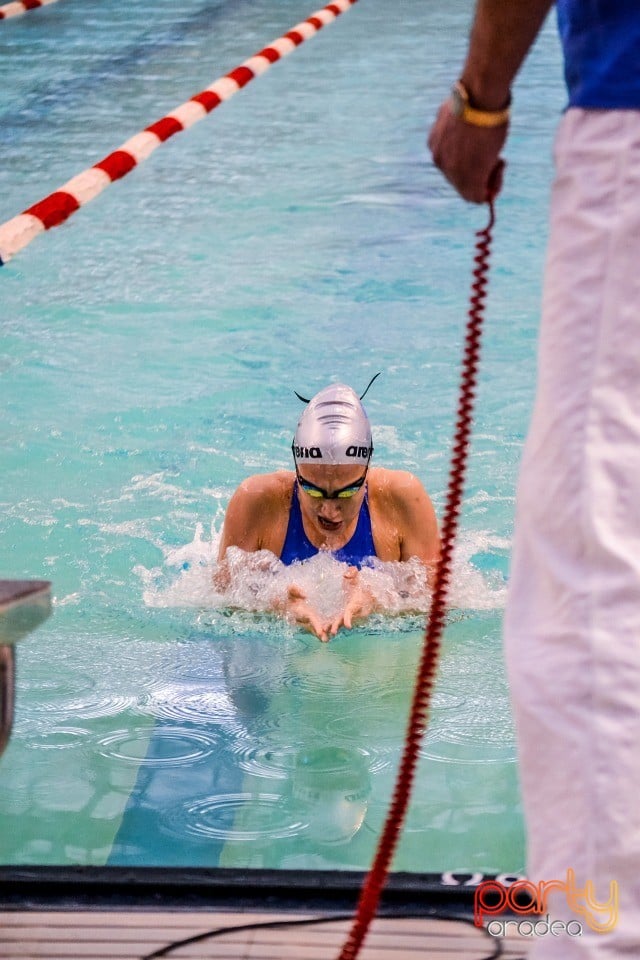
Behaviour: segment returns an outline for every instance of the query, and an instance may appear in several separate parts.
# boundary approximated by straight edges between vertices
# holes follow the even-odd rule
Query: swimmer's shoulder
[[[279,470],[268,474],[255,474],[242,481],[230,501],[227,514],[232,516],[241,518],[241,522],[253,525],[256,530],[264,531],[269,525],[278,524],[284,517],[288,517],[295,475],[292,471]]]
[[[266,474],[256,474],[247,478],[240,484],[235,493],[233,499],[249,507],[262,508],[272,507],[276,508],[290,502],[295,476],[294,471],[279,470]]]
[[[292,471],[280,470],[272,473],[252,475],[244,480],[237,488],[230,501],[226,512],[220,549],[221,558],[229,546],[236,546],[248,551],[267,549],[279,555],[279,547],[284,539],[295,475]]]
[[[421,501],[428,496],[422,483],[417,476],[410,472],[405,470],[390,469],[382,467],[372,467],[369,472],[368,482],[369,498],[382,508],[389,509],[403,508],[412,502]]]
[[[381,539],[385,531],[396,539],[400,549],[400,559],[405,560],[415,556],[428,565],[434,563],[439,553],[439,537],[436,517],[432,502],[420,479],[409,471],[378,468],[372,471],[369,483],[369,497],[372,510],[372,519],[377,523],[378,535]]]

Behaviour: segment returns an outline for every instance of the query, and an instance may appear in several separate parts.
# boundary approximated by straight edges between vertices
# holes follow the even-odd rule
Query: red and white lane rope
[[[14,2],[10,2],[0,6],[0,20],[19,16],[30,10],[35,9],[58,1],[56,0],[14,0]]]
[[[56,191],[18,215],[0,226],[0,266],[26,246],[40,233],[62,223],[72,214],[99,194],[114,181],[123,177],[173,135],[192,126],[254,79],[353,6],[358,0],[334,0],[298,24],[247,60],[159,120],[127,141],[111,154],[73,178]]]

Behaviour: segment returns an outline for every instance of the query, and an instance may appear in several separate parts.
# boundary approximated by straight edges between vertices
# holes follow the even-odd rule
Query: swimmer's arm
[[[266,478],[255,476],[247,479],[236,490],[229,503],[225,516],[218,554],[218,564],[213,578],[216,589],[223,593],[230,586],[231,574],[225,557],[229,547],[236,547],[248,553],[253,553],[265,547],[264,538],[264,531],[271,515],[270,497],[265,482]]]
[[[223,560],[227,550],[232,545],[248,552],[253,552],[261,548],[261,540],[260,536],[262,523],[261,514],[264,513],[262,501],[259,491],[252,482],[255,478],[249,478],[240,485],[232,496],[226,512],[218,556],[218,560]]]
[[[400,548],[400,559],[405,562],[416,556],[423,564],[427,571],[428,582],[431,586],[435,568],[440,556],[440,539],[435,511],[430,498],[420,481],[412,473],[398,472],[393,490],[399,532]]]

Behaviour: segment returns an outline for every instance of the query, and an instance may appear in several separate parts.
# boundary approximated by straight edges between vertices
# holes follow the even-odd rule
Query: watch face
[[[450,104],[453,115],[457,117],[462,117],[466,105],[465,101],[457,87],[454,87],[451,92]]]

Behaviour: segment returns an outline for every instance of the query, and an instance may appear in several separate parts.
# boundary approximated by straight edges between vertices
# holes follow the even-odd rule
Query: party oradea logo
[[[491,918],[486,925],[487,932],[494,936],[503,936],[514,930],[522,936],[581,936],[585,926],[602,935],[613,930],[618,922],[618,883],[612,880],[609,885],[609,898],[605,901],[598,901],[593,881],[588,880],[583,887],[577,887],[574,869],[567,869],[566,881],[552,880],[535,883],[525,879],[506,885],[496,880],[483,881],[476,887],[474,895],[474,925],[482,927],[486,918]],[[548,898],[551,893],[564,893],[568,907],[577,916],[567,921],[551,919],[548,907]],[[494,919],[504,913],[526,916],[530,919]]]

